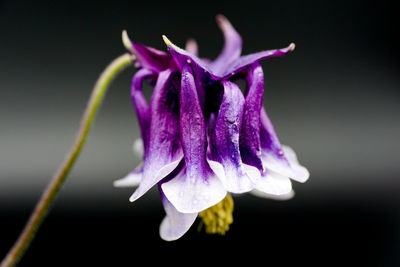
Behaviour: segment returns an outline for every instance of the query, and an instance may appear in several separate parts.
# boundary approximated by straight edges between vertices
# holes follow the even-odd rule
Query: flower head
[[[240,36],[225,17],[218,15],[217,22],[223,33],[225,41],[221,54],[213,61],[197,57],[197,43],[192,39],[187,42],[185,50],[175,45],[163,35],[169,54],[131,41],[124,31],[123,42],[133,59],[138,69],[132,80],[131,93],[133,104],[137,114],[142,138],[142,142],[136,142],[136,148],[142,144],[142,151],[143,163],[126,177],[115,182],[115,186],[138,186],[129,200],[135,201],[154,186],[158,185],[166,215],[160,227],[160,236],[166,240],[175,240],[182,236],[191,226],[198,216],[202,218],[208,233],[225,233],[232,222],[233,202],[229,193],[237,194],[251,192],[258,196],[277,199],[289,199],[293,194],[290,178],[304,183],[310,177],[307,169],[300,165],[294,152],[291,148],[281,145],[265,110],[262,106],[264,89],[263,71],[259,61],[270,57],[283,56],[294,50],[293,42],[287,48],[264,51],[241,57],[242,41]],[[142,92],[142,85],[145,80],[155,85],[151,99],[148,104]],[[238,78],[246,81],[246,88],[243,93],[235,82]]]

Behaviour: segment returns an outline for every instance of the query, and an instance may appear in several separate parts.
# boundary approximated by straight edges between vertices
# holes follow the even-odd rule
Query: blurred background
[[[293,183],[297,195],[291,201],[282,202],[246,196],[235,198],[234,223],[225,237],[208,235],[197,231],[197,222],[184,237],[173,243],[163,242],[158,236],[158,226],[165,214],[156,189],[134,203],[127,201],[133,190],[113,188],[112,182],[126,174],[140,162],[131,152],[132,141],[139,136],[138,124],[130,99],[130,81],[135,68],[128,68],[112,85],[83,151],[55,204],[20,266],[49,266],[111,264],[115,266],[137,265],[143,259],[148,262],[158,260],[173,264],[228,264],[243,260],[249,263],[320,266],[400,266],[400,141],[400,125],[399,62],[397,10],[392,3],[383,1],[246,1],[239,2],[199,1],[174,2],[170,1],[2,1],[0,7],[0,257],[4,256],[19,234],[40,195],[72,144],[85,106],[98,75],[110,61],[125,52],[121,42],[121,30],[126,29],[133,40],[166,51],[161,35],[165,34],[176,44],[183,47],[187,38],[195,38],[199,43],[201,57],[215,58],[222,48],[223,38],[215,22],[215,15],[221,13],[229,19],[244,39],[243,54],[284,47],[291,42],[296,42],[295,52],[286,57],[262,61],[266,83],[264,103],[282,143],[292,146],[296,151],[302,164],[310,170],[311,178],[306,184]]]

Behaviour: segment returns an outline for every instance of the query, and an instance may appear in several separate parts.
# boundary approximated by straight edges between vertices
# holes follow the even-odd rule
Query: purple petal
[[[215,113],[211,112],[208,117],[206,122],[207,128],[206,126],[207,132],[207,141],[209,145],[207,147],[206,159],[212,159],[212,146],[211,135],[212,137],[214,130],[215,132],[216,121],[216,117]]]
[[[260,52],[251,54],[244,56],[241,57],[234,62],[227,68],[224,71],[224,73],[220,75],[224,79],[226,79],[236,74],[242,70],[248,67],[254,63],[259,61],[263,59],[266,59],[271,57],[284,56],[294,50],[295,46],[293,42],[287,47],[282,49],[270,50]]]
[[[143,94],[142,87],[143,80],[152,77],[156,75],[155,73],[147,69],[140,69],[134,76],[132,80],[131,89],[131,96],[132,100],[138,119],[140,130],[144,145],[144,149],[145,151],[148,144],[149,129],[150,119],[150,109],[146,99]]]
[[[273,125],[266,112],[265,108],[261,108],[260,119],[261,125],[260,132],[261,136],[260,134],[261,145],[264,150],[270,151],[275,154],[276,154],[277,157],[284,158],[282,148],[276,133]]]
[[[204,61],[205,60],[200,59],[196,56],[182,49],[175,45],[165,36],[163,36],[164,41],[166,44],[170,53],[175,61],[176,64],[181,71],[185,65],[189,64],[193,70],[196,75],[196,79],[200,80],[203,85],[211,85],[216,81],[222,79],[211,72],[208,66]]]
[[[261,111],[261,124],[260,135],[262,150],[262,159],[265,167],[268,169],[293,179],[300,182],[305,182],[309,178],[309,174],[308,170],[299,164],[295,152],[291,148],[286,146],[282,147],[276,134],[273,126],[264,108]]]
[[[260,112],[262,107],[263,91],[264,84],[263,79],[263,71],[259,63],[254,63],[247,72],[246,80],[248,89],[245,100],[244,109],[243,120],[240,138],[240,151],[243,162],[249,165],[256,167],[262,173],[264,170],[261,158],[260,131]]]
[[[242,162],[239,147],[239,135],[241,127],[243,114],[244,98],[242,93],[237,85],[228,81],[223,81],[224,90],[224,94],[215,125],[211,140],[212,144],[212,158],[216,161],[222,164],[224,175],[219,176],[226,189],[230,192],[237,193],[242,193],[247,192],[253,189],[255,185],[255,181],[260,177],[260,172],[255,168],[247,165],[246,168]],[[246,173],[246,169],[251,169],[256,169],[251,172]],[[213,167],[211,164],[212,169],[216,172]]]
[[[165,36],[163,36],[164,41],[166,44],[179,69],[182,70],[185,65],[190,65],[190,66],[195,74],[196,78],[195,82],[199,101],[201,107],[204,107],[205,101],[206,101],[205,96],[205,87],[209,86],[215,83],[219,78],[213,75],[208,68],[207,64],[203,60],[198,58],[194,55],[180,48],[175,45]]]
[[[180,102],[180,123],[181,141],[185,157],[185,163],[189,168],[196,167],[203,167],[206,163],[206,150],[207,146],[205,122],[202,109],[200,105],[197,91],[193,75],[190,66],[186,65],[182,69]]]
[[[199,101],[193,75],[189,66],[185,65],[182,69],[180,104],[180,124],[181,142],[184,153],[185,166],[178,174],[178,175],[169,181],[162,184],[162,189],[168,199],[179,212],[188,213],[192,213],[199,212],[214,205],[223,199],[226,195],[226,191],[216,175],[214,174],[206,160],[206,153],[207,145],[205,123],[201,107]]]
[[[163,178],[176,168],[182,156],[182,151],[179,138],[179,113],[178,93],[179,79],[178,74],[169,69],[160,73],[155,86],[151,101],[151,112],[149,134],[148,148],[145,152],[143,171],[143,178],[139,187],[131,197],[130,200],[133,201],[140,197]]]
[[[185,64],[190,64],[193,70],[196,75],[196,79],[198,79],[205,85],[212,85],[216,81],[225,80],[263,59],[279,56],[283,56],[294,50],[295,45],[292,42],[287,48],[264,51],[240,57],[234,61],[226,65],[225,69],[216,72],[211,66],[211,64],[207,64],[204,59],[200,59],[196,56],[176,46],[165,36],[162,36],[178,68],[181,70]]]
[[[138,63],[140,67],[148,69],[157,73],[170,68],[177,68],[171,56],[164,52],[143,45],[138,43],[132,42],[127,35],[126,31],[123,31],[123,42],[128,51],[135,56],[134,61]]]
[[[161,238],[167,241],[171,241],[179,239],[182,236],[188,231],[196,219],[198,214],[199,213],[182,213],[176,210],[176,209],[166,197],[160,188],[161,197],[164,208],[166,215],[162,222],[160,226],[160,234]]]
[[[176,67],[174,62],[171,57],[171,56],[161,51],[136,43],[132,43],[135,50],[136,60],[142,67],[152,70],[156,72],[160,72],[167,69]]]
[[[218,15],[216,18],[218,24],[223,33],[225,41],[223,49],[220,55],[214,60],[210,66],[211,70],[218,76],[222,76],[227,68],[235,61],[239,58],[242,50],[242,40],[240,36],[228,20],[222,15]]]

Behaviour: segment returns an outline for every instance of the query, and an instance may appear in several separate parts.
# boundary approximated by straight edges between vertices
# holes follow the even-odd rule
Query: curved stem
[[[77,159],[81,151],[86,140],[92,124],[99,107],[108,87],[114,78],[126,67],[131,63],[132,59],[128,53],[120,56],[110,63],[100,76],[97,81],[92,92],[79,128],[78,134],[72,147],[61,166],[43,193],[23,231],[14,245],[1,263],[0,267],[8,267],[15,266],[21,258],[35,236],[36,233],[48,212],[51,205]]]

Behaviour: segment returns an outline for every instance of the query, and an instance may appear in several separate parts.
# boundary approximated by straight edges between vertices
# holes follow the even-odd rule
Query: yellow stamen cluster
[[[199,216],[202,220],[200,227],[204,224],[205,226],[205,230],[207,234],[218,234],[223,235],[229,230],[229,226],[233,223],[233,217],[232,215],[234,207],[234,203],[232,198],[228,193],[225,198],[220,202],[213,206],[199,213]]]

